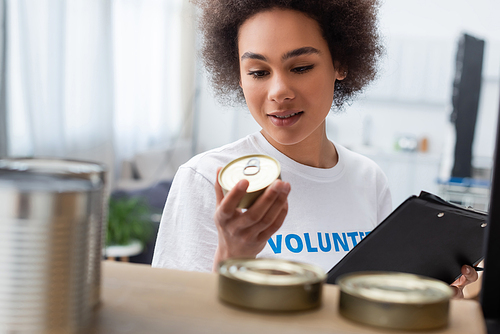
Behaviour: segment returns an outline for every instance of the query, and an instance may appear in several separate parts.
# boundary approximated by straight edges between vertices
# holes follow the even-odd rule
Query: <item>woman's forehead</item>
[[[286,53],[298,49],[306,47],[314,48],[321,51],[328,46],[322,35],[319,25],[315,20],[298,11],[293,10],[275,9],[258,13],[249,18],[240,26],[238,34],[238,48],[240,57],[246,52],[251,52],[266,55],[266,53]]]

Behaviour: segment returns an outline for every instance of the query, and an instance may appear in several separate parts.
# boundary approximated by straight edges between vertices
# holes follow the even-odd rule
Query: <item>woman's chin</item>
[[[301,136],[297,136],[296,134],[286,133],[282,133],[286,131],[280,131],[277,133],[271,133],[264,130],[260,131],[268,141],[274,146],[278,145],[283,146],[291,146],[296,145],[300,143],[306,139]]]

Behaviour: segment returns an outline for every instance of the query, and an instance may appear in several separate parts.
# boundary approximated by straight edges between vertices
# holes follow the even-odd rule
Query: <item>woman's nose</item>
[[[294,99],[295,95],[290,82],[286,75],[278,74],[275,73],[270,81],[268,92],[268,100],[273,101],[280,103],[285,102],[283,101]]]

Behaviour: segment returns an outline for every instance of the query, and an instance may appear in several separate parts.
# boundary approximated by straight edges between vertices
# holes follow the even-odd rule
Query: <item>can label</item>
[[[247,189],[247,195],[243,198],[238,207],[243,208],[247,208],[251,206],[260,195],[264,192],[266,188],[276,180],[280,178],[281,172],[281,168],[279,162],[275,159],[266,155],[258,154],[254,155],[249,155],[238,158],[232,161],[225,166],[219,174],[219,182],[225,194],[231,190],[240,180],[245,179],[249,181],[249,186]]]

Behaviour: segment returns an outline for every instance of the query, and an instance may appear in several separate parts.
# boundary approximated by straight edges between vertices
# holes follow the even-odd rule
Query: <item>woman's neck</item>
[[[309,166],[319,168],[332,168],[338,163],[338,155],[334,144],[328,139],[324,130],[318,133],[313,134],[299,143],[288,145],[284,145],[277,142],[264,131],[260,131],[268,141],[272,145],[282,153],[296,162]]]

